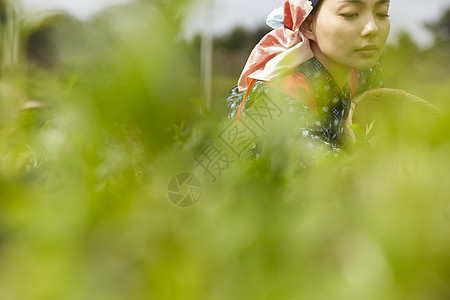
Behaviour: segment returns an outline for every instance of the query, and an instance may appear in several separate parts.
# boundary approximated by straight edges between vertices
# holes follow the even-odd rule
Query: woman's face
[[[325,61],[325,65],[333,65],[336,67],[344,67],[352,69],[366,69],[374,66],[380,57],[388,36],[390,29],[390,24],[388,12],[390,4],[388,0],[322,0],[324,2],[310,24],[308,38],[314,41],[316,45],[313,49],[320,53],[315,53],[316,57],[320,60],[320,56]]]

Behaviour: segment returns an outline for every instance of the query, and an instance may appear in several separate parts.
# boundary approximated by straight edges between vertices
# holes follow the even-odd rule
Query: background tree
[[[434,35],[436,44],[450,43],[450,7],[445,10],[445,11],[442,15],[437,21],[428,23],[426,24],[426,28],[428,28],[433,34]]]

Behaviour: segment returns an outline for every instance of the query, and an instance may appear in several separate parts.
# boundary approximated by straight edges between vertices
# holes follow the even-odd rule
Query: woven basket
[[[406,119],[411,117],[414,118],[420,115],[424,115],[437,114],[441,113],[439,108],[424,99],[408,93],[402,90],[382,88],[378,89],[370,90],[356,97],[352,100],[356,105],[353,112],[352,123],[362,126],[370,125],[373,121],[380,122],[388,122],[388,123]]]

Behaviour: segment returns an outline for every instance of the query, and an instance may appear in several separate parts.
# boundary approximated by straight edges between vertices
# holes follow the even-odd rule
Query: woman
[[[284,7],[274,11],[268,18],[268,24],[275,28],[267,34],[253,50],[242,73],[237,87],[231,90],[228,96],[229,115],[239,120],[245,120],[246,115],[250,115],[260,99],[277,94],[277,103],[283,102],[295,110],[306,123],[300,130],[302,139],[307,141],[309,146],[315,144],[338,152],[345,144],[345,129],[351,121],[351,101],[354,96],[369,89],[382,87],[383,84],[377,62],[380,57],[389,33],[390,25],[388,12],[390,3],[386,0],[285,0]]]

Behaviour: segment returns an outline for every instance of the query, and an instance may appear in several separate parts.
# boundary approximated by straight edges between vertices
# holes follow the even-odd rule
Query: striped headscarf
[[[281,16],[277,15],[276,10],[270,16],[267,22],[270,26],[277,27],[276,23],[279,22],[280,27],[276,28],[263,37],[261,41],[257,44],[251,53],[238,82],[238,87],[240,91],[245,90],[252,86],[256,80],[271,81],[280,75],[294,68],[304,62],[313,57],[309,41],[300,31],[300,27],[310,13],[320,0],[285,0],[283,9],[284,14],[281,22]]]

